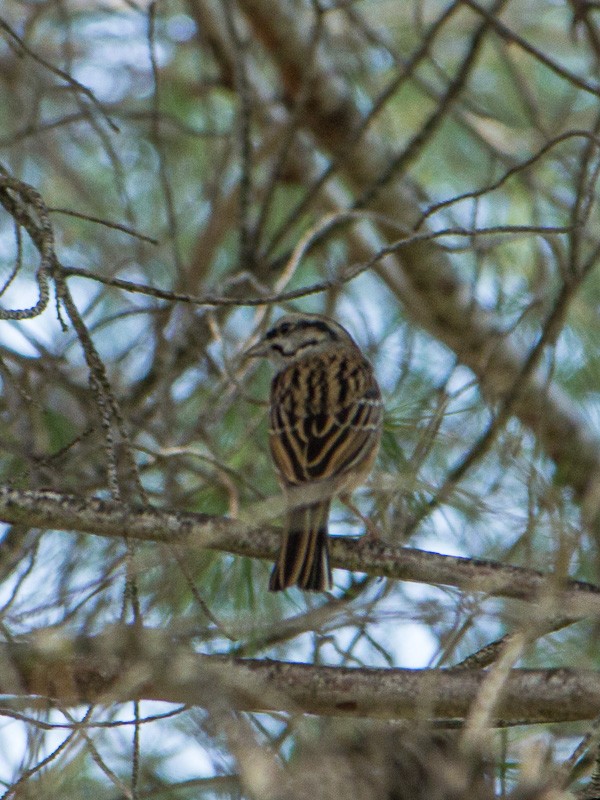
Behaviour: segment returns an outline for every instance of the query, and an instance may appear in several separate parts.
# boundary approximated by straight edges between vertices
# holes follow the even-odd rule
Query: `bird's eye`
[[[265,335],[265,339],[271,340],[281,335],[286,335],[291,330],[292,326],[291,324],[286,322],[276,326],[270,329]]]

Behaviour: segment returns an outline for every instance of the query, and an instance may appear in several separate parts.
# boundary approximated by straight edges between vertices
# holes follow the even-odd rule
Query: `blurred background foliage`
[[[375,365],[387,405],[383,445],[373,476],[355,499],[387,540],[450,554],[491,558],[599,582],[597,544],[581,520],[579,505],[535,433],[513,417],[501,427],[487,452],[433,511],[427,504],[485,429],[494,411],[475,376],[443,342],[424,329],[399,295],[372,270],[295,301],[251,307],[244,300],[333,279],[348,265],[366,260],[348,231],[371,225],[370,217],[327,232],[283,280],[290,255],[302,237],[336,209],[370,210],[352,181],[352,155],[324,147],[310,132],[310,96],[321,70],[335,72],[363,116],[388,92],[368,129],[398,154],[420,141],[404,168],[391,176],[414,197],[414,220],[387,218],[395,240],[425,212],[430,230],[454,229],[441,242],[468,298],[492,314],[499,332],[514,334],[524,353],[536,343],[560,288],[581,277],[559,334],[544,351],[541,369],[563,390],[589,430],[597,433],[599,420],[598,211],[595,200],[598,159],[600,31],[594,3],[524,0],[493,4],[502,28],[487,27],[475,48],[474,33],[484,18],[473,2],[369,0],[271,0],[274,18],[287,13],[307,36],[306,73],[298,79],[247,2],[161,0],[151,6],[137,0],[4,0],[0,14],[0,163],[7,172],[37,188],[49,209],[62,266],[190,296],[215,295],[240,299],[239,307],[167,301],[73,275],[67,281],[101,358],[126,423],[143,485],[152,504],[253,520],[263,501],[279,494],[267,449],[268,365],[245,364],[240,355],[264,323],[285,308],[329,313],[346,325]],[[352,666],[450,666],[514,628],[524,606],[452,589],[395,582],[335,571],[335,609],[302,635],[263,645],[274,622],[333,602],[294,591],[275,597],[266,592],[269,564],[205,551],[179,558],[167,548],[137,543],[133,557],[142,620],[149,625],[181,627],[201,653],[230,652]],[[79,340],[51,303],[32,320],[3,321],[0,331],[0,473],[4,484],[108,496],[106,441]],[[116,776],[129,786],[132,754],[137,746],[139,797],[239,796],[234,763],[205,711],[142,706],[142,716],[158,714],[133,744],[131,725],[89,729],[36,769],[65,739],[63,712],[39,713],[50,729],[7,717],[0,730],[0,777],[9,787],[22,776],[21,796],[117,797]],[[2,630],[10,638],[50,625],[69,632],[95,632],[124,617],[128,551],[121,541],[47,531],[5,531],[19,543],[2,565]],[[7,213],[0,213],[0,274],[3,308],[26,308],[37,300],[37,252]],[[599,667],[597,625],[583,621],[532,643],[520,665]],[[564,760],[586,729],[584,723],[505,731],[497,749],[511,784],[523,740],[542,735]],[[249,720],[258,738],[290,756],[298,721],[257,714]],[[344,506],[335,504],[331,532],[358,535],[363,526]],[[130,707],[89,711],[95,721],[132,720]],[[476,53],[466,81],[451,99],[446,93],[471,52]],[[477,234],[482,228],[507,226],[501,234]]]

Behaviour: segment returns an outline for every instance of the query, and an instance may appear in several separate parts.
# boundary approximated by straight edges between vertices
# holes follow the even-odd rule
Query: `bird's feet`
[[[365,531],[359,540],[361,544],[370,541],[379,540],[380,536],[377,528],[372,521],[361,512],[348,495],[344,495],[339,498],[349,510],[362,521],[365,527]]]

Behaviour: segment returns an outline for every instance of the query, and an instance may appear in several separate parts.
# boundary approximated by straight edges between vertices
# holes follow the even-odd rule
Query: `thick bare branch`
[[[199,655],[159,630],[130,627],[111,627],[99,637],[64,638],[54,632],[41,631],[32,641],[0,644],[0,693],[50,697],[62,704],[99,703],[143,699],[221,708],[225,704],[236,709],[260,711],[275,710],[388,719],[407,718],[464,718],[487,675],[486,671],[341,668],[307,664]],[[496,713],[503,722],[518,721],[541,722],[589,719],[600,713],[600,675],[594,672],[565,669],[511,671]]]
[[[274,559],[279,545],[278,530],[261,523],[259,530],[236,520],[206,514],[132,506],[94,498],[81,498],[56,492],[21,490],[0,486],[0,521],[21,525],[84,532],[105,536],[178,544],[194,548],[209,548],[251,557]],[[495,596],[548,603],[545,615],[561,614],[572,618],[600,614],[600,588],[588,583],[569,580],[530,569],[484,560],[447,556],[411,548],[390,545],[381,540],[363,541],[335,536],[332,540],[332,561],[335,566],[393,579],[452,586]]]

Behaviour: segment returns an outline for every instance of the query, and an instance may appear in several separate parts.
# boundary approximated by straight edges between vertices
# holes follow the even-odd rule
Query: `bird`
[[[258,343],[246,351],[247,358],[267,357],[277,370],[271,384],[270,403],[269,447],[280,484],[286,494],[287,510],[280,551],[270,577],[269,590],[278,592],[295,585],[304,590],[327,591],[332,585],[327,526],[331,502],[336,495],[345,498],[370,474],[380,443],[383,415],[381,393],[371,365],[346,329],[333,319],[317,314],[294,313],[283,316],[272,325]]]

